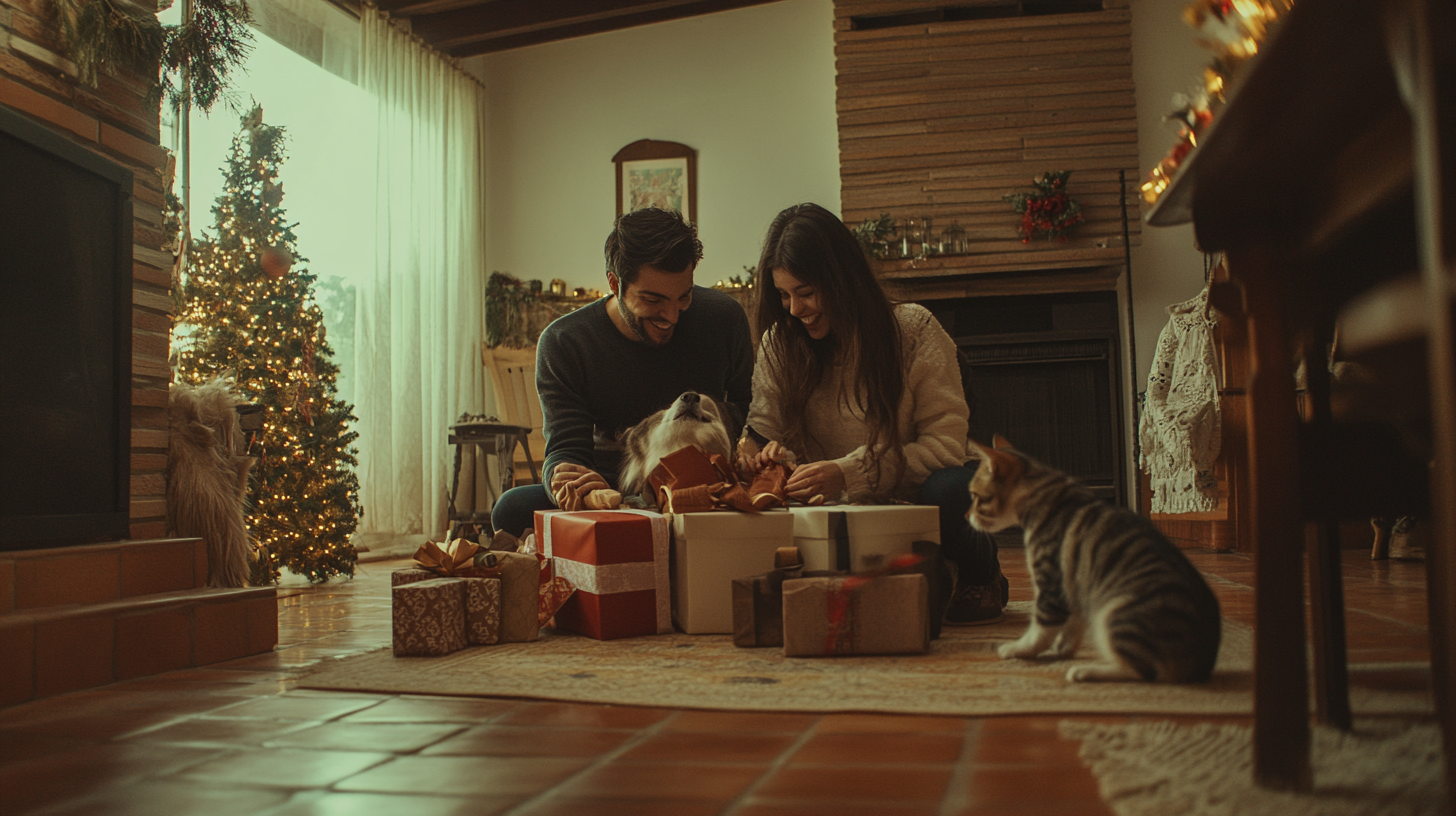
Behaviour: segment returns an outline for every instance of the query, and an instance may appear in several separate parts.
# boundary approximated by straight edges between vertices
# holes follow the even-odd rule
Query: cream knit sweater
[[[854,502],[868,502],[892,499],[912,500],[930,472],[967,462],[968,408],[964,398],[954,343],[927,309],[917,304],[902,304],[894,310],[901,327],[906,374],[904,395],[901,401],[898,438],[905,457],[905,466],[897,483],[881,485],[863,463],[868,432],[862,411],[840,402],[842,369],[830,369],[812,394],[806,412],[808,450],[793,451],[801,462],[834,460],[845,474],[847,499]],[[769,332],[765,333],[754,372],[752,400],[747,424],[768,439],[782,442],[784,436],[778,387],[771,380],[766,360]],[[892,459],[885,458],[883,478],[890,481],[897,474]]]

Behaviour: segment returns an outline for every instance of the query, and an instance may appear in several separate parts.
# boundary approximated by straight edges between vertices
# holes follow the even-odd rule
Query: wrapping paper
[[[556,613],[556,628],[604,640],[672,632],[669,560],[669,531],[667,519],[658,513],[634,510],[572,512],[541,511],[536,514],[536,541],[557,575],[574,585],[577,591]]]
[[[933,506],[907,505],[855,506],[790,507],[794,520],[794,543],[803,552],[806,569],[845,572],[863,572],[878,570],[896,556],[913,552],[913,544],[917,541],[940,542],[938,508]]]
[[[462,580],[465,589],[464,598],[464,608],[466,641],[472,645],[490,645],[498,643],[501,617],[501,581],[497,578],[467,578]]]
[[[440,656],[463,649],[467,643],[465,618],[465,586],[462,580],[448,578],[436,578],[392,587],[393,652],[395,656]]]
[[[540,585],[541,563],[535,554],[521,553],[497,552],[497,567],[500,571],[501,602],[499,642],[504,643],[536,641],[539,635]]]
[[[412,569],[396,570],[391,573],[391,586],[395,587],[441,577],[430,570],[411,568]]]
[[[755,514],[716,512],[681,514],[672,517],[672,578],[673,612],[678,626],[688,634],[734,633],[732,586],[734,579],[761,573],[773,567],[775,554],[779,548],[792,546],[793,517],[786,510],[778,509]]]
[[[788,580],[783,583],[783,611],[784,655],[793,657],[853,654],[857,655],[923,653],[929,647],[928,584],[924,574],[890,574],[863,580],[850,576],[801,578]]]
[[[775,569],[759,575],[733,579],[732,588],[733,622],[733,643],[739,647],[783,646],[783,581],[803,577],[803,562],[796,547],[779,548],[775,560]]]

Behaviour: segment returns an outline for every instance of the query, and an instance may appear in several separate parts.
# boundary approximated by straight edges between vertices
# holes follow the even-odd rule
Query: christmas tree
[[[278,175],[284,159],[284,129],[263,124],[261,107],[244,116],[225,169],[225,188],[213,207],[215,235],[205,235],[191,244],[188,276],[181,287],[176,363],[178,381],[199,383],[221,376],[231,381],[242,398],[263,407],[263,424],[248,452],[258,460],[251,473],[248,526],[259,552],[253,571],[253,583],[275,583],[283,566],[315,582],[353,573],[357,556],[349,542],[362,512],[358,499],[352,406],[336,398],[338,369],[325,336],[322,313],[314,297],[315,275],[297,266],[295,224],[286,223]]]

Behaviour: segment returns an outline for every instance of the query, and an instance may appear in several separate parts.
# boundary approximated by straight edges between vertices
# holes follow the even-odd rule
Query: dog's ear
[[[643,492],[647,476],[645,459],[648,453],[649,438],[653,430],[661,424],[667,412],[664,408],[646,418],[622,433],[618,439],[623,449],[622,465],[619,475],[619,490],[625,495],[635,495]]]

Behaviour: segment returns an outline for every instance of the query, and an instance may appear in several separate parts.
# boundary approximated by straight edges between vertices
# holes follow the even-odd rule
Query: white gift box
[[[807,570],[830,570],[844,572],[861,572],[879,569],[892,556],[911,553],[914,541],[940,542],[938,507],[932,506],[910,505],[854,506],[790,507],[794,521],[793,543],[799,547]]]
[[[759,574],[773,569],[776,550],[793,544],[794,517],[786,510],[778,509],[756,514],[733,512],[710,512],[677,514],[672,517],[673,539],[673,572],[672,591],[674,616],[679,627],[689,634],[733,633],[732,584],[733,579]]]

